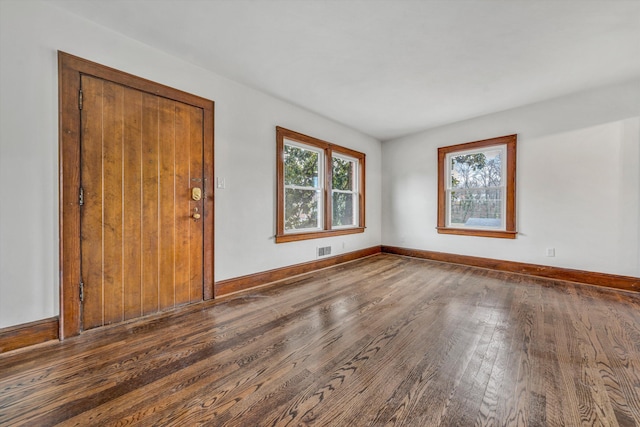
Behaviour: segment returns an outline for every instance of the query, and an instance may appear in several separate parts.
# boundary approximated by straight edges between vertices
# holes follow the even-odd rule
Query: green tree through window
[[[517,134],[443,147],[438,148],[438,220],[437,227],[438,233],[514,239],[517,235],[516,226],[516,204],[515,191]]]
[[[355,175],[356,165],[356,161],[349,159],[338,157],[332,157],[332,217],[334,226],[343,226],[354,225],[356,220],[355,216],[357,207],[356,202],[355,183],[356,179]]]
[[[455,224],[466,224],[470,218],[489,219],[494,219],[496,222],[485,222],[495,224],[502,221],[502,151],[489,150],[485,152],[455,156],[451,156],[451,176],[450,223]]]
[[[318,212],[320,200],[321,184],[319,177],[320,165],[320,152],[285,144],[284,148],[285,186],[285,230],[316,228],[320,227]]]
[[[365,154],[286,129],[277,126],[276,132],[277,152],[277,182],[276,243],[364,232],[364,214]]]

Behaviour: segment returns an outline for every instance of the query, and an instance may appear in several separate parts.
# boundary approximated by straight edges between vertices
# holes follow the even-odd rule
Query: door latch
[[[201,188],[197,187],[193,187],[191,191],[191,196],[194,201],[198,201],[201,200],[202,196],[202,192]]]

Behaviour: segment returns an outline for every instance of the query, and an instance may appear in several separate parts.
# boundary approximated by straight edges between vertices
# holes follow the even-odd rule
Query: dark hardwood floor
[[[88,425],[339,426],[503,426],[640,426],[640,295],[468,267],[382,254],[328,269],[214,303],[203,303],[135,322],[93,330],[75,338],[0,355],[0,425]]]

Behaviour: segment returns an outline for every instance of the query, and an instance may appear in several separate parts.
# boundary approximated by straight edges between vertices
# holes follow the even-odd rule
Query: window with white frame
[[[364,212],[365,154],[279,127],[277,127],[277,208],[276,243],[364,232]]]
[[[447,226],[461,228],[472,227],[505,230],[505,206],[505,163],[506,151],[505,146],[497,146],[483,149],[460,152],[448,153],[446,159],[448,169],[447,190]]]
[[[357,224],[358,212],[358,163],[357,159],[347,157],[342,155],[334,154],[332,160],[332,228],[339,228],[352,227]]]
[[[311,231],[323,229],[323,210],[324,169],[323,165],[324,151],[320,149],[285,139],[284,148],[284,186],[285,190],[284,203],[285,232],[298,231]]]
[[[515,238],[515,169],[516,135],[502,137],[439,148],[438,219],[438,232],[448,234],[461,234],[490,237]]]

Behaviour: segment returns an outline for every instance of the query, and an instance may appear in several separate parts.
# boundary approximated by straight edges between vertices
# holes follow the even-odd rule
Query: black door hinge
[[[79,106],[79,110],[82,110],[83,108],[83,93],[81,89],[79,91],[79,100],[78,98]]]

